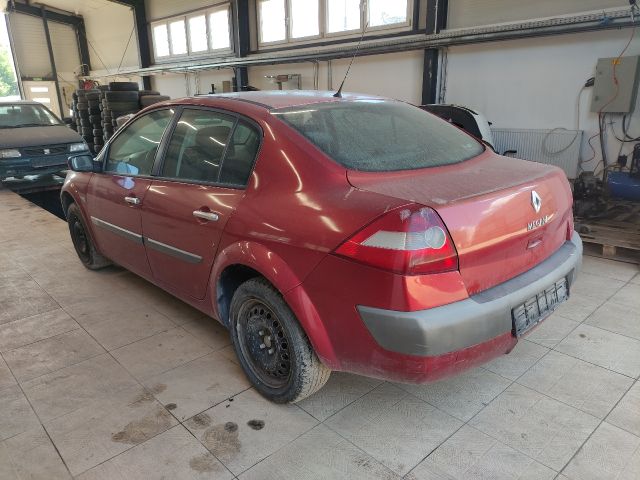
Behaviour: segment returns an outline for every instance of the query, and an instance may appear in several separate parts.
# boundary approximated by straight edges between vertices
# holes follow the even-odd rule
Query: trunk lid
[[[500,156],[488,151],[476,158],[457,164],[418,170],[380,173],[348,171],[347,175],[350,183],[357,188],[428,206],[436,210],[446,224],[458,252],[460,273],[470,295],[483,291],[530,269],[551,255],[567,240],[568,226],[572,213],[572,195],[564,173],[556,167]],[[540,204],[537,212],[532,196],[534,190],[540,198]]]

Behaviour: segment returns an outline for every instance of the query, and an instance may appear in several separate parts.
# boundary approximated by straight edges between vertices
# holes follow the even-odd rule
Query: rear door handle
[[[141,200],[139,198],[135,197],[125,196],[127,197],[124,197],[125,202],[126,202],[133,205],[139,205],[141,204]]]
[[[193,212],[193,216],[207,221],[212,221],[214,222],[219,220],[219,215],[213,212],[209,212],[200,210],[196,210],[194,211]]]

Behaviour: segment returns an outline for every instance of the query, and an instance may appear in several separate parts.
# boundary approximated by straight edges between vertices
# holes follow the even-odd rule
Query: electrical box
[[[602,58],[597,61],[595,80],[591,108],[591,112],[602,113],[631,113],[635,108],[638,79],[639,56],[626,56],[618,58]]]

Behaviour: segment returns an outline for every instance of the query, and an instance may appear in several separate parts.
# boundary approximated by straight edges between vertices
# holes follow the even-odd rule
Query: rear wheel
[[[282,297],[264,278],[254,278],[242,284],[235,292],[230,307],[230,331],[236,353],[245,372],[252,384],[263,396],[277,403],[290,403],[299,401],[320,389],[327,382],[331,371],[320,362],[302,328]]]
[[[70,233],[74,247],[81,261],[86,268],[93,270],[100,269],[112,264],[107,258],[99,254],[96,249],[84,222],[80,210],[74,202],[68,208],[67,213],[67,217]]]

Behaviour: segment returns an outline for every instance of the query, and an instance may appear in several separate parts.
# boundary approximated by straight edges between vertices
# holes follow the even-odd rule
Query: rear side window
[[[444,121],[420,109],[401,102],[377,100],[325,103],[271,111],[298,131],[330,157],[348,169],[362,171],[383,172],[416,169],[453,164],[475,157],[484,151],[483,144]]]
[[[150,175],[154,164],[156,154],[164,132],[172,117],[174,111],[165,109],[152,112],[136,119],[123,130],[114,140],[109,148],[105,171],[122,174],[143,175]]]
[[[169,144],[162,170],[162,177],[188,181],[209,182],[214,183],[218,181],[223,156],[235,123],[235,117],[212,111],[191,109],[185,109],[177,124]]]
[[[246,123],[241,121],[238,124],[233,134],[224,160],[220,178],[221,183],[236,185],[246,185],[250,176],[255,158],[257,154],[260,143],[260,136],[257,130],[253,127]]]

